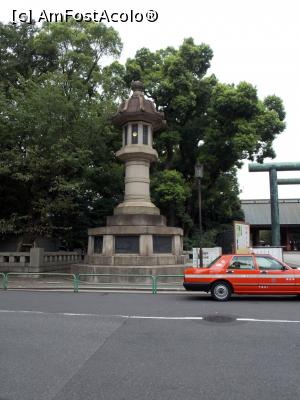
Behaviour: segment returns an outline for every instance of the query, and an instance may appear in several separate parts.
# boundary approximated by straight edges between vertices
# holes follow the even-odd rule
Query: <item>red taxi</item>
[[[210,292],[213,299],[220,301],[228,301],[233,293],[238,294],[251,294],[260,295],[264,294],[273,295],[300,295],[300,269],[295,269],[269,255],[253,254],[242,255],[235,254],[220,256],[207,267],[201,268],[185,268],[183,285],[187,291],[199,291]]]

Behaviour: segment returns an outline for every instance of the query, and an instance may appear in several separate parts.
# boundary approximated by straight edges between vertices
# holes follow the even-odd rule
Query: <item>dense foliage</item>
[[[214,75],[208,76],[207,72],[213,55],[212,51],[205,43],[197,46],[191,38],[185,40],[179,49],[169,48],[152,52],[144,48],[138,51],[135,58],[127,60],[125,77],[127,84],[134,79],[144,80],[148,95],[154,99],[157,106],[165,112],[168,128],[156,138],[156,147],[159,153],[160,162],[157,166],[159,179],[153,179],[153,189],[156,202],[163,212],[170,216],[171,222],[182,225],[187,237],[197,239],[196,219],[198,213],[196,183],[194,177],[194,166],[198,160],[204,165],[203,192],[203,217],[206,234],[204,243],[211,245],[218,231],[226,228],[225,224],[231,224],[233,219],[243,219],[238,197],[239,191],[236,175],[237,170],[245,159],[263,161],[265,157],[275,157],[272,145],[274,138],[283,131],[285,115],[281,99],[272,95],[262,101],[258,98],[256,88],[247,82],[242,82],[237,85],[220,83]],[[167,189],[172,179],[173,190],[173,198]],[[199,146],[199,142],[204,142],[204,146]]]
[[[143,79],[148,95],[154,99],[157,107],[165,112],[168,127],[156,136],[155,142],[160,161],[152,168],[152,198],[171,224],[183,226],[189,244],[197,240],[197,193],[193,167],[197,160],[205,165],[203,182],[203,220],[208,245],[214,242],[216,233],[234,219],[242,218],[238,196],[239,192],[236,173],[243,159],[262,161],[266,157],[273,157],[272,141],[284,128],[284,112],[282,102],[277,96],[271,96],[262,101],[258,99],[255,87],[245,81],[238,85],[222,84],[213,76],[206,75],[213,55],[208,45],[195,45],[192,39],[186,39],[179,49],[169,48],[152,52],[147,49],[139,50],[134,59],[129,59],[124,67],[116,61],[108,63],[108,57],[118,57],[123,46],[116,31],[101,24],[72,22],[66,23],[47,23],[40,27],[33,25],[0,25],[0,232],[2,236],[26,234],[34,237],[39,235],[59,238],[70,247],[86,245],[86,227],[102,224],[122,197],[123,187],[123,167],[116,159],[114,153],[121,145],[120,134],[111,125],[110,120],[121,98],[128,97],[131,80]],[[198,147],[199,140],[204,140],[204,146]]]
[[[46,24],[41,28],[25,24],[15,27],[11,25],[0,27],[1,70],[0,115],[0,195],[1,199],[0,220],[0,230],[3,235],[27,233],[33,237],[38,235],[59,237],[71,247],[85,242],[87,225],[104,223],[106,214],[111,213],[122,192],[122,166],[115,161],[114,151],[120,147],[120,135],[111,127],[110,117],[115,110],[116,97],[123,94],[124,85],[118,88],[118,80],[112,77],[121,75],[117,63],[105,68],[101,67],[101,59],[107,56],[119,56],[121,49],[120,37],[113,29],[100,24],[79,23]]]

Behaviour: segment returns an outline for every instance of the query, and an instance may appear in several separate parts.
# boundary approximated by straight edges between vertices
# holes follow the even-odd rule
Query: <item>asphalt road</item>
[[[218,303],[211,300],[209,296],[193,294],[160,294],[100,293],[2,292],[0,294],[0,400],[154,400],[204,400],[244,400],[273,400],[299,397],[300,383],[300,300],[295,297],[233,297],[232,302]]]

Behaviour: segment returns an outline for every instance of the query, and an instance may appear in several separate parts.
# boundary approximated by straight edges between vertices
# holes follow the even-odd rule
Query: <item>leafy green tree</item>
[[[176,222],[176,214],[180,219],[181,224],[186,224],[191,222],[185,212],[185,204],[187,200],[191,195],[191,189],[185,181],[181,173],[175,170],[164,170],[157,173],[152,180],[152,187],[154,194],[154,198],[155,202],[159,207],[164,215],[168,217],[171,226],[175,226]]]
[[[281,99],[273,95],[260,101],[255,86],[245,82],[236,85],[220,83],[215,76],[207,74],[213,55],[211,48],[205,44],[197,45],[190,37],[177,49],[171,47],[153,52],[144,48],[138,51],[135,58],[128,60],[125,66],[115,61],[107,65],[107,57],[118,57],[123,46],[116,31],[101,24],[69,22],[65,23],[46,23],[41,27],[34,25],[0,25],[0,235],[27,233],[62,238],[69,246],[86,245],[86,227],[102,224],[121,198],[123,189],[123,167],[116,159],[114,153],[120,146],[121,135],[111,126],[110,120],[120,99],[128,96],[130,82],[135,79],[143,79],[147,95],[153,98],[158,108],[164,112],[168,123],[167,128],[155,136],[155,144],[159,154],[159,162],[153,167],[152,196],[172,225],[182,225],[190,244],[197,241],[198,204],[194,168],[196,161],[203,163],[205,170],[203,181],[203,219],[205,231],[204,243],[212,243],[219,230],[231,223],[232,219],[242,219],[236,173],[244,159],[263,161],[265,157],[274,157],[273,140],[284,128],[285,113]],[[200,140],[206,143],[201,147],[197,146]]]
[[[121,76],[120,65],[113,64],[102,68],[100,62],[103,57],[120,55],[121,43],[118,35],[112,28],[108,28],[101,24],[80,24],[73,21],[69,23],[45,24],[40,29],[32,27],[25,35],[22,27],[2,26],[2,42],[7,43],[7,48],[2,44],[2,52],[11,55],[10,65],[1,62],[0,67],[8,72],[2,81],[0,99],[1,110],[0,119],[0,195],[1,199],[0,220],[0,227],[2,235],[30,233],[34,236],[40,235],[58,237],[64,240],[71,246],[86,244],[86,227],[104,222],[104,215],[109,214],[122,193],[122,166],[115,161],[114,151],[120,147],[120,137],[111,126],[110,117],[115,111],[116,93],[122,93],[124,86],[119,89],[117,80],[111,91],[109,82],[113,82],[113,75]],[[21,71],[13,67],[22,61],[22,54],[12,44],[21,33],[25,39],[21,46],[33,56],[28,58],[28,66]],[[15,37],[5,42],[4,38],[12,33],[15,28]]]
[[[6,25],[0,22],[0,87],[2,93],[6,94],[11,86],[17,86],[18,84],[19,77],[30,78],[35,73],[36,69],[41,71],[44,70],[44,66],[38,63],[35,52],[33,43],[35,34],[37,33],[37,28],[35,24],[24,24],[16,25],[10,24]]]
[[[220,83],[214,75],[206,75],[214,53],[206,44],[196,45],[192,38],[184,40],[179,49],[170,48],[153,52],[144,48],[137,52],[135,58],[127,60],[125,79],[128,85],[132,79],[141,79],[145,84],[147,94],[154,99],[158,108],[164,112],[169,126],[155,138],[160,161],[157,170],[158,174],[166,169],[175,170],[181,173],[185,182],[192,191],[192,195],[186,198],[185,211],[191,221],[196,221],[198,212],[196,187],[194,177],[194,167],[197,160],[204,164],[205,175],[203,181],[203,222],[206,230],[214,229],[237,218],[243,218],[238,198],[239,192],[236,177],[237,168],[241,167],[243,160],[256,160],[261,162],[267,157],[275,157],[272,144],[277,135],[283,131],[285,114],[281,99],[275,96],[270,96],[263,100],[258,99],[256,88],[248,82],[242,82],[237,85]],[[197,234],[197,227],[187,224],[184,229],[189,237]],[[153,197],[158,198],[157,187],[153,185]],[[182,221],[180,215],[176,213],[177,223]],[[197,143],[204,140],[204,145],[200,148]]]

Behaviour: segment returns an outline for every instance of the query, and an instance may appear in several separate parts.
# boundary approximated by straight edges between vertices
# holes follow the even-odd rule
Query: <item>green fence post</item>
[[[158,280],[161,278],[184,278],[184,275],[182,274],[173,274],[167,275],[169,274],[166,274],[162,275],[157,275],[153,278],[155,278],[155,292],[153,293],[157,294],[158,288]]]
[[[78,293],[79,291],[79,285],[80,279],[79,275],[74,275],[74,293]]]
[[[6,290],[8,289],[8,279],[7,274],[4,273],[3,284],[3,289]]]
[[[152,287],[152,294],[155,294],[155,280],[154,276],[151,275]]]
[[[156,294],[157,292],[157,276],[153,276],[153,294]]]

